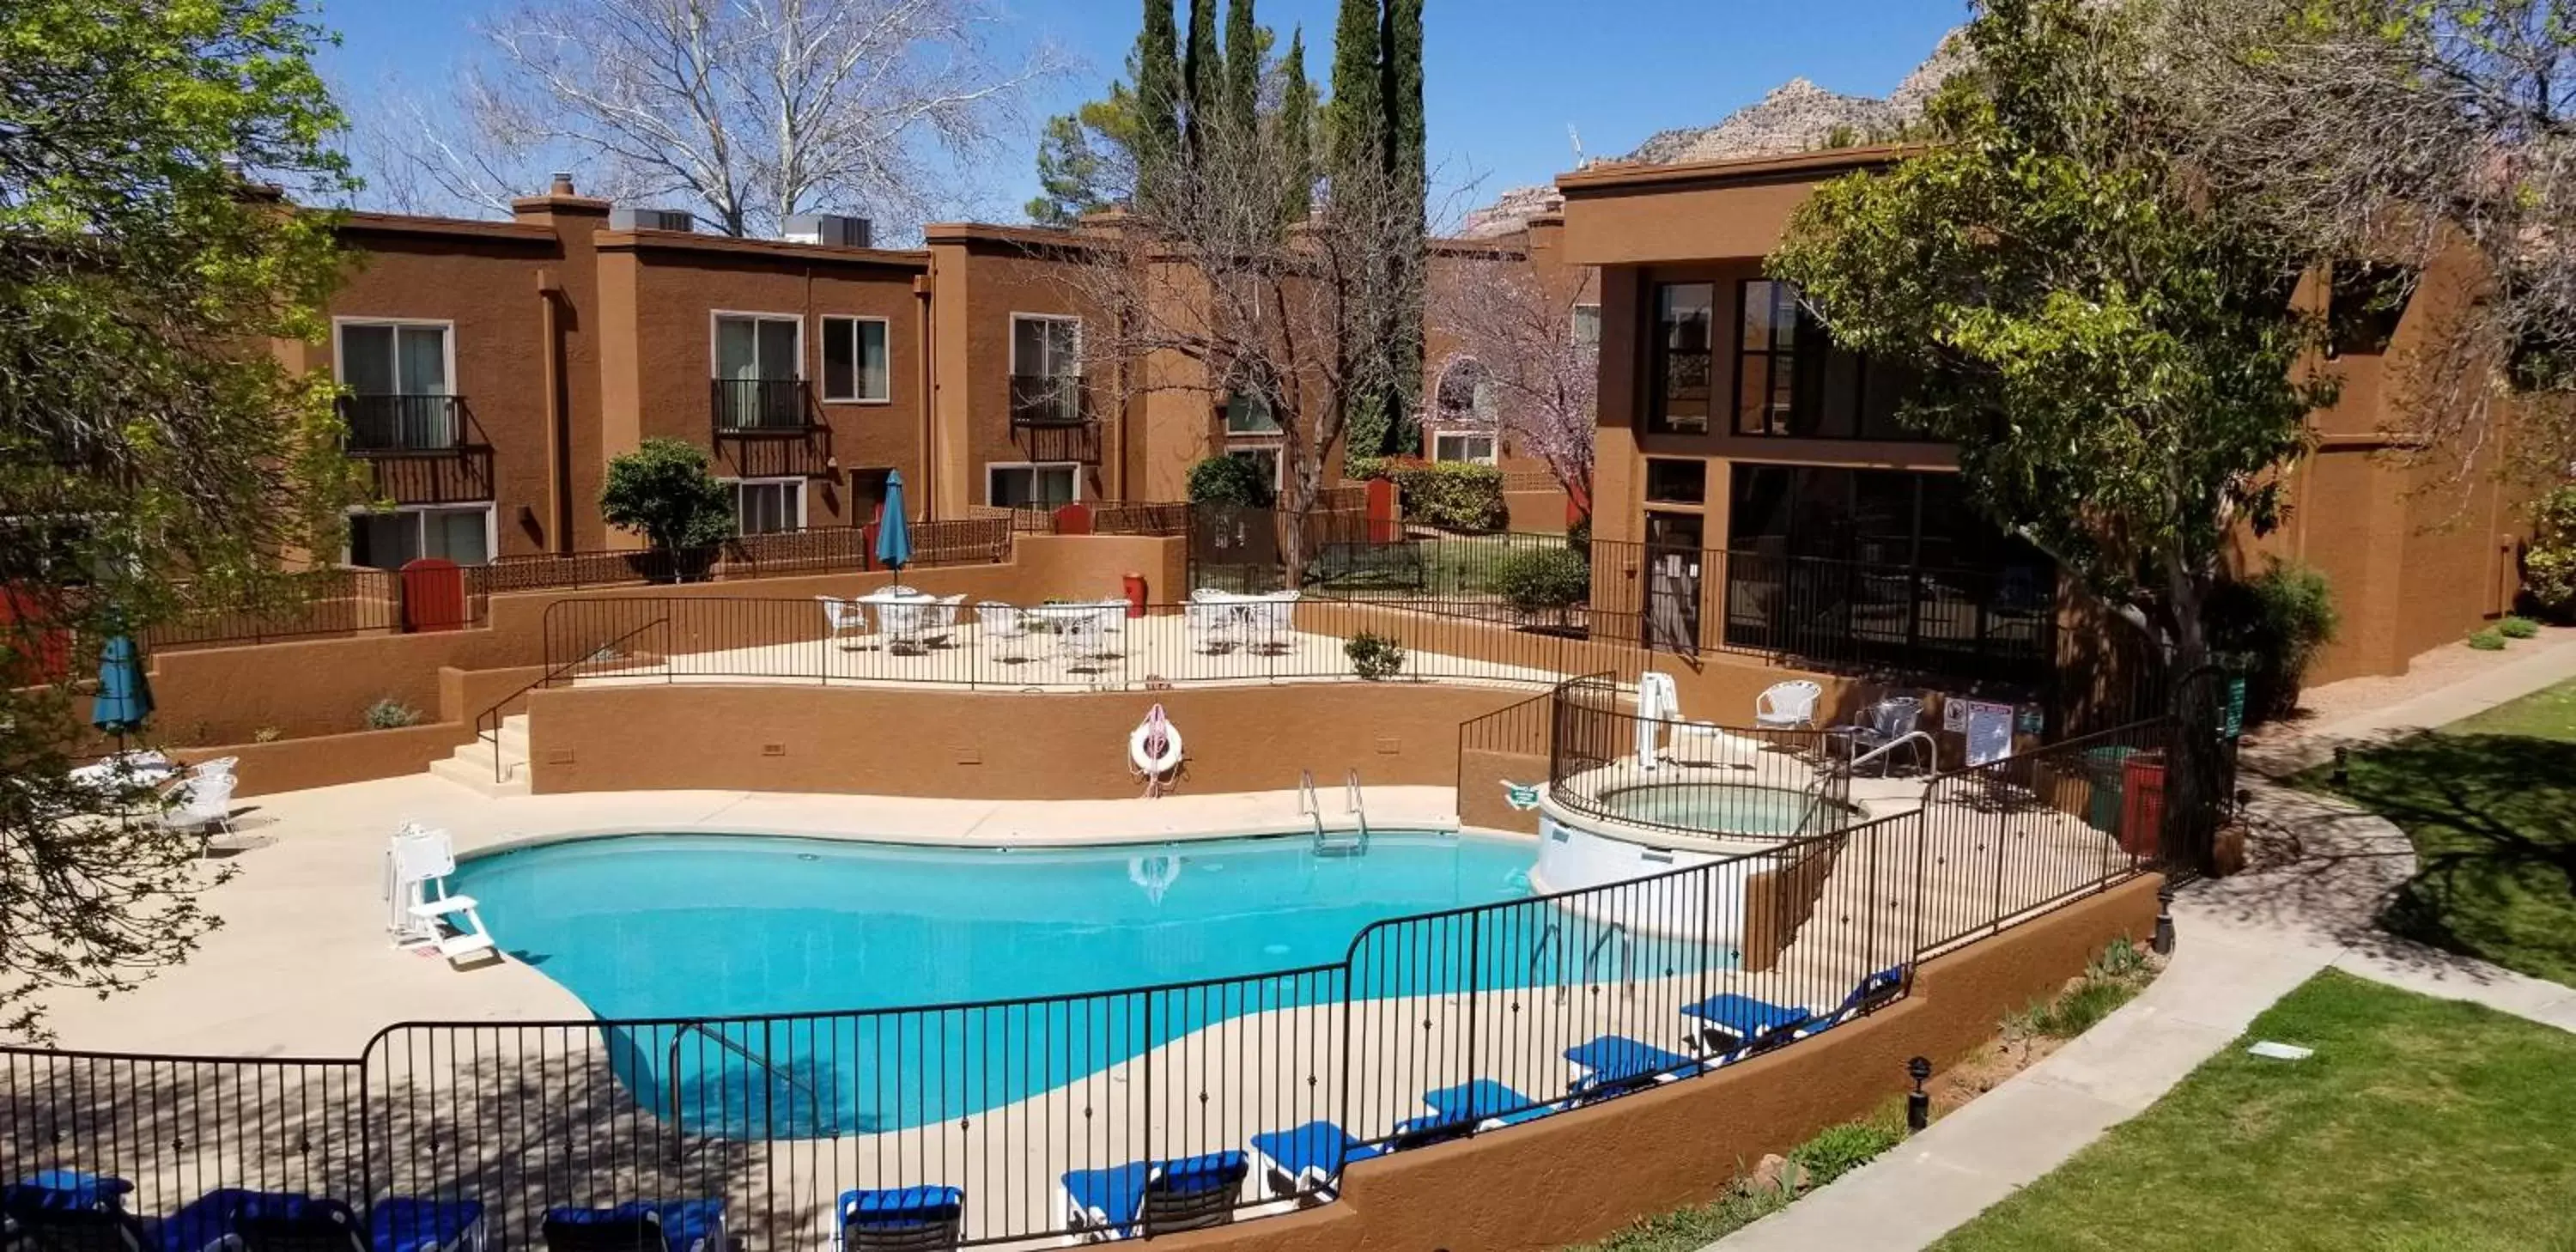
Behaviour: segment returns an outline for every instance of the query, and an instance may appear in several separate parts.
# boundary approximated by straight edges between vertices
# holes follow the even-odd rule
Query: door
[[[1703,520],[1699,515],[1649,512],[1645,524],[1648,589],[1643,642],[1648,649],[1695,657],[1698,652],[1703,563]]]

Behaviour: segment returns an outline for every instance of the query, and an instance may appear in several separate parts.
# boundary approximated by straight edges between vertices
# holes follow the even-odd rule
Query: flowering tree
[[[1587,514],[1594,462],[1599,355],[1597,337],[1575,322],[1583,284],[1575,277],[1548,282],[1517,253],[1498,251],[1437,264],[1429,281],[1428,324],[1449,337],[1453,347],[1440,364],[1420,418],[1425,430],[1493,430],[1516,449],[1543,462],[1581,512]]]

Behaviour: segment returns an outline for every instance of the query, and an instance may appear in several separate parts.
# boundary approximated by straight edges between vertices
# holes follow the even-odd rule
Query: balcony
[[[1081,379],[1078,375],[1015,375],[1010,378],[1010,421],[1015,430],[1058,430],[1079,428],[1088,424],[1090,417]]]
[[[714,431],[719,436],[802,436],[815,429],[809,382],[798,378],[711,379],[711,403]]]
[[[351,456],[364,457],[460,454],[467,447],[467,421],[463,397],[451,395],[355,395],[339,397],[337,405],[346,430],[345,449]]]

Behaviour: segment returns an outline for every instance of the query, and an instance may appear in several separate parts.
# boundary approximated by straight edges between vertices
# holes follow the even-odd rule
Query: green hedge
[[[2340,624],[2331,586],[2323,574],[2302,564],[2274,560],[2260,575],[2221,587],[2208,610],[2214,642],[2221,653],[2235,654],[2248,679],[2248,714],[2256,721],[2285,716],[2295,709],[2305,672],[2318,651],[2333,639]]]
[[[2576,615],[2576,484],[2556,489],[2534,505],[2535,521],[2534,534],[2524,557],[2525,586],[2533,602],[2544,612],[2563,621]]]
[[[1492,589],[1525,614],[1561,609],[1587,601],[1591,591],[1591,568],[1585,554],[1565,545],[1517,548],[1503,558],[1492,578]]]

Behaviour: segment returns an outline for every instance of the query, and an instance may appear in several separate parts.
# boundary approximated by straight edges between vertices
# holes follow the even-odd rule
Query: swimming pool
[[[700,1134],[806,1137],[895,1130],[971,1115],[1101,1072],[1167,1042],[1233,1018],[1390,997],[1578,982],[1609,969],[1589,920],[1530,896],[1531,842],[1487,837],[1379,832],[1364,855],[1321,855],[1305,836],[1026,850],[948,848],[744,835],[640,835],[578,839],[467,859],[453,885],[473,897],[503,950],[556,981],[612,1025],[603,1031],[615,1073],[645,1107]],[[1667,973],[1732,964],[1733,952],[1623,934],[1619,967]],[[1381,920],[1498,904],[1470,961],[1463,926],[1448,923],[1370,931]],[[1339,1049],[1338,1026],[1300,1024],[1297,1047]],[[1533,958],[1535,936],[1559,930]]]

